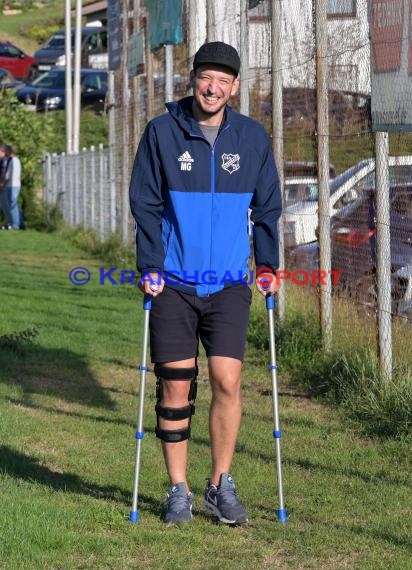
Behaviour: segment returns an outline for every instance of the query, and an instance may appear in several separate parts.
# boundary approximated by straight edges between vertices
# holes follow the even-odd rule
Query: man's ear
[[[236,77],[232,84],[230,96],[235,96],[237,93],[239,89],[240,81],[239,77]]]
[[[193,89],[194,88],[195,76],[196,78],[195,71],[193,70],[191,70],[189,78],[190,80],[190,85]]]

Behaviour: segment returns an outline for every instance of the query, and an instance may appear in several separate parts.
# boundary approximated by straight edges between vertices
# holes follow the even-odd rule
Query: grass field
[[[50,0],[50,2],[45,4],[38,4],[30,9],[17,14],[12,14],[8,15],[0,14],[0,39],[12,41],[27,53],[31,54],[38,49],[40,44],[29,35],[28,31],[32,28],[64,27],[65,5],[65,0]],[[82,0],[83,7],[95,0]],[[76,0],[71,0],[71,6],[73,10],[76,5]]]
[[[345,420],[335,408],[322,405],[281,382],[281,411],[284,490],[289,519],[287,526],[276,522],[277,495],[272,433],[270,383],[265,367],[266,355],[251,359],[244,369],[244,415],[233,471],[251,521],[247,527],[229,528],[210,521],[202,514],[201,497],[209,467],[207,416],[209,390],[202,359],[198,403],[193,425],[189,471],[197,515],[191,525],[180,529],[167,527],[160,521],[167,483],[158,442],[154,436],[154,380],[150,373],[147,390],[138,525],[128,524],[133,477],[138,374],[135,368],[140,359],[141,297],[129,286],[99,285],[99,262],[54,235],[30,232],[0,233],[0,337],[38,327],[38,336],[32,341],[0,350],[0,536],[0,567],[6,569],[184,569],[316,568],[412,569],[410,448],[406,442],[362,437],[356,425]],[[68,273],[75,266],[86,266],[91,272],[91,282],[81,287],[70,284]]]

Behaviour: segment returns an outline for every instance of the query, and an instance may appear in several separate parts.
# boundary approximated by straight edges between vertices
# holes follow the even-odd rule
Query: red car
[[[33,57],[28,55],[10,42],[1,39],[0,44],[0,67],[10,71],[15,78],[23,80],[30,81],[38,75],[38,67],[36,59]]]

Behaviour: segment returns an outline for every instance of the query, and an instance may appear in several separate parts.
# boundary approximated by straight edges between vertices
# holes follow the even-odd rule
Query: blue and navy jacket
[[[224,119],[213,147],[203,135],[191,112],[193,97],[188,97],[176,102],[166,104],[169,112],[149,122],[141,139],[134,163],[130,186],[131,209],[136,222],[137,267],[143,273],[159,271],[163,274],[167,285],[200,296],[208,296],[248,276],[248,260],[250,256],[250,246],[248,232],[248,209],[251,208],[251,218],[254,224],[254,253],[257,268],[267,267],[274,272],[278,267],[278,234],[277,223],[281,213],[281,199],[278,176],[269,139],[259,123],[226,107]]]

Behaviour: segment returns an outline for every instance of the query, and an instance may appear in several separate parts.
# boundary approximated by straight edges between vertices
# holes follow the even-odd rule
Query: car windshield
[[[52,36],[49,41],[45,44],[44,48],[46,49],[59,50],[65,50],[65,34],[57,34],[53,36]],[[72,42],[72,48],[74,44],[74,36],[72,32],[71,44]]]
[[[339,175],[334,179],[330,183],[330,192],[331,196],[335,192],[348,180],[358,172],[368,165],[369,161],[365,160],[351,167]]]
[[[317,200],[317,184],[316,180],[306,179],[302,179],[298,180],[288,180],[286,181],[284,189],[286,206],[299,202],[307,201],[312,202]]]
[[[65,88],[65,71],[52,70],[52,71],[46,73],[41,75],[32,82],[31,85],[38,88]]]
[[[394,165],[389,167],[389,185],[412,184],[412,166],[408,165]],[[374,170],[366,176],[361,181],[361,188],[366,190],[375,188],[375,172]]]

